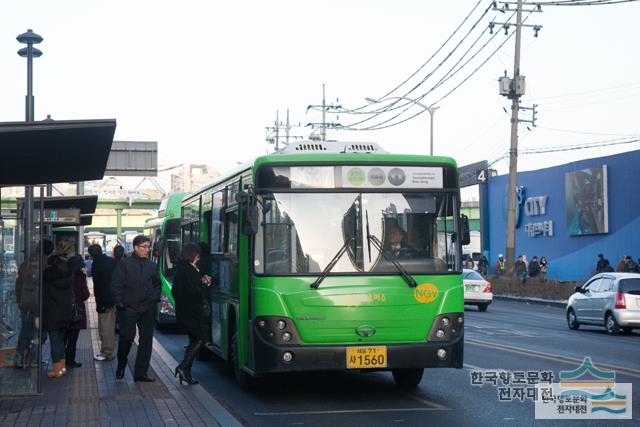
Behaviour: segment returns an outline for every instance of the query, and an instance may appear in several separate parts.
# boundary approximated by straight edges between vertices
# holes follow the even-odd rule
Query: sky
[[[364,97],[380,98],[418,69],[442,45],[478,2],[478,7],[453,41],[459,40],[477,19],[477,26],[438,72],[448,69],[476,37],[482,37],[476,48],[488,43],[476,58],[421,101],[429,106],[463,80],[506,38],[500,28],[491,40],[485,31],[490,21],[503,22],[511,15],[490,11],[480,20],[480,13],[492,3],[488,0],[424,1],[342,0],[304,1],[285,0],[228,2],[187,0],[182,2],[152,1],[33,0],[6,3],[0,15],[0,61],[3,77],[0,81],[0,121],[24,121],[24,99],[26,92],[26,61],[15,53],[22,46],[14,39],[30,27],[45,39],[38,47],[45,53],[34,62],[35,118],[41,121],[48,113],[55,119],[117,119],[116,140],[159,141],[159,157],[170,162],[209,163],[222,173],[251,158],[274,150],[265,141],[265,126],[272,126],[278,109],[282,121],[288,107],[292,123],[303,125],[291,133],[308,137],[310,130],[305,124],[320,121],[320,114],[306,106],[321,103],[324,83],[328,102],[351,109],[365,105]],[[640,134],[637,105],[640,100],[640,57],[636,51],[640,36],[640,1],[613,5],[582,7],[544,7],[542,13],[531,14],[526,23],[543,26],[536,39],[531,28],[523,28],[521,70],[528,85],[521,106],[538,104],[537,127],[521,123],[519,148],[532,149],[609,141]],[[434,153],[454,157],[460,166],[487,159],[500,174],[507,172],[508,161],[498,159],[508,151],[510,101],[498,94],[498,77],[513,74],[513,37],[468,80],[440,102],[434,117]],[[405,123],[377,131],[328,130],[329,139],[377,142],[390,152],[428,154],[430,115],[422,114]],[[640,149],[640,142],[596,148],[519,156],[518,170],[530,170],[613,153]],[[450,43],[407,84],[390,96],[404,96],[407,87],[424,78],[453,47]],[[346,126],[366,116],[332,112],[326,118]],[[438,78],[437,72],[409,95],[416,97],[435,85]],[[394,115],[388,111],[367,123],[389,119]],[[423,111],[413,103],[409,114]]]

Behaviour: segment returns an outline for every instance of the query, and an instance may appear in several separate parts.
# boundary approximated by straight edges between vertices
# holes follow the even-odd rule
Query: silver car
[[[633,328],[640,328],[640,274],[634,273],[601,273],[594,276],[583,285],[576,287],[575,292],[568,300],[566,315],[569,328],[578,329],[581,324],[590,325],[599,325],[604,326],[609,334],[614,335],[619,334],[621,330],[627,333],[631,332]]]
[[[493,300],[492,286],[482,275],[475,271],[470,269],[463,269],[464,299],[464,304],[478,305],[478,311],[485,312]]]

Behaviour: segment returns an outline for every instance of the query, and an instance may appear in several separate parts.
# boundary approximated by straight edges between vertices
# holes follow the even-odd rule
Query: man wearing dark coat
[[[152,350],[153,332],[157,318],[157,305],[160,300],[162,287],[159,276],[157,265],[147,258],[151,244],[150,239],[143,235],[137,235],[133,241],[134,252],[133,256],[125,258],[118,263],[112,279],[112,294],[113,302],[119,311],[120,334],[117,353],[118,363],[116,371],[116,378],[123,378],[129,352],[136,333],[136,325],[138,330],[138,348],[134,371],[134,381],[153,382],[154,378],[149,377],[147,373],[149,366]]]
[[[93,244],[88,249],[89,253],[93,259],[92,266],[92,275],[96,309],[98,316],[98,329],[101,346],[99,353],[94,356],[94,359],[99,361],[112,360],[115,354],[115,333],[116,309],[112,300],[111,291],[111,285],[113,273],[116,266],[116,261],[103,253],[101,246],[97,244]]]

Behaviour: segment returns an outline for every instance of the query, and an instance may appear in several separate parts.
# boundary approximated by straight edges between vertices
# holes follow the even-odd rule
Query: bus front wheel
[[[251,387],[253,383],[253,378],[246,372],[239,367],[238,360],[238,333],[234,330],[231,340],[231,355],[230,360],[232,367],[232,371],[236,382],[242,389],[246,389]]]
[[[421,381],[423,376],[424,369],[418,368],[414,368],[410,369],[396,369],[392,371],[393,378],[398,386],[405,388],[413,388],[417,386]]]

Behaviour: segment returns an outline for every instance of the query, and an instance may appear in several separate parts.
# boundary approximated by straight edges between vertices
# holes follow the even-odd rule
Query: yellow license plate
[[[355,369],[387,367],[387,346],[360,346],[358,347],[347,347],[346,360],[348,369]]]

